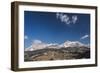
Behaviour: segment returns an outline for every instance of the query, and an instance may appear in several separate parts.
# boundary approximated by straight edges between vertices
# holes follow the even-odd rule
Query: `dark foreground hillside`
[[[51,48],[47,48],[39,50],[31,51],[25,51],[24,54],[24,61],[41,61],[54,60],[64,60],[73,59],[77,59],[90,58],[90,48],[84,47],[68,47],[66,48],[57,49]]]

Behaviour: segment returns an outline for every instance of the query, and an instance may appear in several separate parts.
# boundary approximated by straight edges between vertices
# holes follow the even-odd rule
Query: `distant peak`
[[[64,47],[75,47],[86,46],[84,44],[78,41],[67,41],[65,42],[64,43]]]

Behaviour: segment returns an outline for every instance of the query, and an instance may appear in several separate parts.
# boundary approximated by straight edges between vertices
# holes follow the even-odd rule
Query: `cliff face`
[[[32,51],[25,51],[24,60],[25,61],[41,61],[54,60],[62,60],[75,59],[89,58],[90,58],[90,48],[86,47],[82,46],[84,47],[70,47],[57,49],[53,48],[46,48],[38,50]]]

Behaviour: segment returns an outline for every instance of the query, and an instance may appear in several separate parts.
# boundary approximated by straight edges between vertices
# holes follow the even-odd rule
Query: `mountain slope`
[[[41,49],[33,51],[25,51],[25,56],[24,54],[25,59],[23,60],[28,61],[39,61],[52,60],[61,60],[74,59],[90,58],[90,48],[84,47],[67,47],[65,48],[56,49],[54,48],[49,48]]]

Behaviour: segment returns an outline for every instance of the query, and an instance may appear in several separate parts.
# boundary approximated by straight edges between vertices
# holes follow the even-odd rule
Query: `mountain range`
[[[38,40],[34,40],[36,41],[33,41],[33,43],[30,47],[25,49],[24,54],[24,61],[39,61],[54,60],[61,60],[76,59],[81,59],[86,58],[84,59],[89,58],[90,58],[90,47],[78,41],[67,41],[61,44],[53,43],[47,44],[49,43],[44,43]]]
[[[65,42],[61,44],[55,43],[48,43],[50,44],[46,43],[41,42],[43,41],[38,40],[34,40],[32,44],[32,45],[27,48],[25,48],[25,51],[32,51],[42,49],[46,49],[46,48],[50,49],[50,48],[54,49],[58,49],[70,47],[84,47],[82,46],[86,47],[90,47],[89,46],[82,43],[78,41],[65,41]]]

